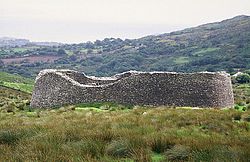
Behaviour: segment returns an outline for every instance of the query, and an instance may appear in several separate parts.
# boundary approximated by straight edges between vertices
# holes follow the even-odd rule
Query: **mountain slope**
[[[168,34],[164,34],[157,36],[150,36],[137,40],[147,45],[139,50],[141,53],[163,55],[162,59],[172,59],[172,55],[174,58],[172,63],[173,70],[189,71],[198,70],[228,70],[234,68],[249,68],[250,58],[250,16],[237,16],[237,17],[220,22],[203,25],[193,28],[186,29],[181,31],[173,32]],[[171,63],[167,65],[171,65]]]
[[[10,49],[1,49],[0,54],[0,58],[9,57],[25,57],[26,62],[7,64],[2,63],[2,70],[10,72],[14,72],[28,76],[34,76],[40,69],[47,68],[66,68],[78,70],[93,75],[110,75],[118,72],[122,72],[127,70],[160,71],[180,71],[184,72],[203,71],[213,71],[224,70],[230,72],[247,69],[250,69],[250,17],[243,15],[219,22],[207,24],[196,27],[159,35],[152,35],[137,39],[121,39],[107,38],[101,41],[89,42],[77,44],[68,44],[60,46],[44,47],[29,47],[23,46],[20,52],[14,48]],[[31,61],[29,63],[29,57],[34,55],[47,56],[60,56],[53,63],[39,60],[35,63]],[[15,51],[14,53],[7,51]]]
[[[16,75],[3,72],[0,72],[0,87],[12,88],[13,89],[28,93],[31,93],[33,88],[34,82],[34,80],[20,76],[21,75]]]

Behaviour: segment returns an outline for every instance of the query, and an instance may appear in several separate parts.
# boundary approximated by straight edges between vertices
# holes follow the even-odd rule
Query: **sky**
[[[107,37],[110,38],[139,38],[148,35],[165,33],[212,22],[221,21],[239,15],[246,15],[250,16],[250,0],[0,0],[0,37],[4,36],[29,39],[33,41],[54,41],[66,43],[77,43],[97,40],[101,40]]]

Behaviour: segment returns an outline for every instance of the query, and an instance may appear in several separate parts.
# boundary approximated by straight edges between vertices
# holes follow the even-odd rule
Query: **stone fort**
[[[37,76],[31,102],[31,107],[46,108],[68,104],[72,104],[90,102],[113,102],[122,104],[139,105],[147,105],[158,106],[162,105],[171,106],[211,107],[216,108],[233,107],[234,101],[230,76],[224,72],[209,72],[187,73],[163,72],[146,72],[130,71],[118,74],[111,77],[102,77],[86,76],[85,74],[70,70],[62,70],[49,69],[43,70]]]

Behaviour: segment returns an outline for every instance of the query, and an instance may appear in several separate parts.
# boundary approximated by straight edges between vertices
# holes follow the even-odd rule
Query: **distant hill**
[[[59,46],[63,45],[63,43],[55,42],[31,42],[31,45],[42,46]]]
[[[9,47],[22,46],[29,44],[27,43],[30,43],[29,40],[25,39],[19,39],[7,37],[0,37],[0,47],[7,47],[5,46]]]
[[[47,68],[67,68],[82,71],[91,75],[108,75],[129,70],[156,71],[176,71],[183,72],[206,71],[218,71],[223,70],[228,72],[232,72],[250,69],[250,16],[241,15],[233,18],[218,22],[201,25],[196,27],[158,35],[152,35],[137,39],[127,39],[123,40],[118,38],[107,38],[103,40],[97,40],[94,42],[90,42],[75,44],[64,44],[60,46],[41,47],[36,45],[30,46],[22,46],[22,48],[10,48],[8,49],[0,48],[0,58],[12,57],[25,57],[26,62],[21,63],[3,64],[0,70],[7,71],[11,73],[15,72],[27,76],[34,76],[40,69]],[[53,62],[49,61],[48,62],[39,60],[36,62],[29,61],[29,57],[34,55],[45,56],[59,56]]]
[[[41,46],[58,46],[63,45],[63,43],[53,42],[31,42],[30,40],[26,39],[22,39],[7,37],[0,37],[0,47],[20,47],[29,45],[30,47],[30,45]]]

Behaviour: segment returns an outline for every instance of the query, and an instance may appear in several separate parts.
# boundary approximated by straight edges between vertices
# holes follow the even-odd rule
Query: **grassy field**
[[[3,72],[0,72],[0,85],[6,87],[12,88],[18,90],[29,93],[33,93],[32,92],[34,85],[34,80],[30,79],[31,78],[26,78],[19,75],[16,75]]]
[[[12,82],[19,83],[30,84],[34,84],[34,80],[29,78],[26,78],[16,74],[12,74],[4,72],[1,72],[0,70],[0,81],[5,82]]]
[[[174,60],[174,63],[179,64],[184,64],[189,62],[188,58],[189,59],[190,58],[181,56],[177,58]]]
[[[24,52],[28,50],[27,48],[17,47],[12,49],[14,50],[12,51],[17,52]]]
[[[244,110],[250,110],[250,84],[234,84],[233,86],[234,92],[235,108],[235,109]]]
[[[208,49],[203,49],[194,53],[193,55],[196,56],[202,56],[209,53],[219,50],[221,48],[206,48]]]
[[[66,106],[49,110],[43,109],[32,109],[29,107],[31,96],[32,87],[12,87],[15,85],[33,85],[33,81],[19,76],[10,76],[12,75],[0,72],[2,84],[10,83],[12,85],[0,86],[0,161],[86,161],[115,162],[119,161],[130,162],[142,161],[140,162],[189,161],[227,161],[225,162],[236,161],[247,162],[250,158],[250,105],[249,100],[250,92],[250,88],[249,84],[234,84],[235,102],[235,109],[198,109],[170,107],[153,107],[127,106],[111,103],[85,103]]]
[[[57,109],[49,110],[40,110],[36,109],[31,112],[29,109],[19,110],[14,113],[8,113],[2,110],[0,114],[0,161],[108,161],[197,161],[248,161],[250,158],[249,146],[250,148],[250,136],[249,111],[242,112],[232,109],[223,110],[207,109],[197,110],[178,108],[171,108],[159,107],[155,108],[141,107],[134,107],[131,109],[117,105],[112,108],[112,105],[101,105],[110,109],[102,109],[94,107],[90,105],[81,106],[68,106]]]
[[[24,92],[17,90],[6,87],[0,86],[0,109],[1,113],[3,111],[8,112],[15,113],[16,110],[23,110],[29,106],[29,103],[31,98],[31,94],[29,93]]]

